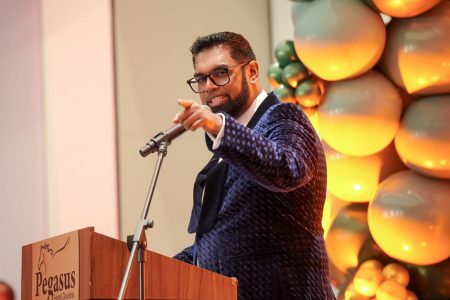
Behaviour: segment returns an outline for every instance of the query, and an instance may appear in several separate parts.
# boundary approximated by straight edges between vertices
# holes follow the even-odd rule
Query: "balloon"
[[[372,236],[369,236],[362,246],[359,252],[358,256],[358,260],[360,264],[368,260],[375,260],[383,264],[389,264],[387,263],[397,262],[397,260],[396,260],[384,253],[382,249],[377,245]]]
[[[299,104],[305,107],[313,107],[319,105],[324,95],[324,84],[322,80],[318,78],[312,78],[301,81],[295,91],[295,96]]]
[[[363,269],[374,269],[380,272],[381,275],[382,268],[383,268],[381,263],[378,260],[372,259],[364,261],[361,265],[360,265],[358,270]]]
[[[340,80],[357,76],[364,73],[373,67],[381,56],[384,48],[386,33],[384,23],[379,15],[360,1],[348,0],[315,0],[304,6],[300,17],[295,18],[294,31],[294,42],[296,51],[299,58],[313,73],[326,80]]]
[[[275,56],[278,61],[280,67],[283,68],[287,65],[292,62],[298,62],[299,60],[295,50],[294,45],[292,40],[287,40],[280,42],[275,48]]]
[[[274,63],[270,65],[268,72],[268,80],[270,85],[274,88],[275,88],[282,83],[282,69],[280,68],[278,63]]]
[[[320,132],[318,124],[318,118],[317,107],[308,108],[308,107],[301,106],[302,111],[304,112],[313,126],[313,127],[318,135],[320,139]]]
[[[381,151],[372,155],[361,157],[351,156],[340,153],[334,150],[323,142],[327,165],[327,181],[328,190],[334,195],[344,200],[355,202],[367,202],[373,199],[376,193],[379,183],[388,176],[396,172],[405,168],[398,156],[393,143]]]
[[[403,112],[413,103],[421,96],[416,96],[409,94],[404,90],[400,88],[396,89],[399,93],[402,100],[402,110]]]
[[[364,0],[370,2],[378,9],[382,12],[390,16],[398,18],[407,18],[416,16],[423,13],[427,11],[433,7],[442,0]]]
[[[418,300],[418,299],[415,293],[411,292],[412,291],[407,290],[407,295],[405,299],[406,300]]]
[[[401,285],[406,287],[408,285],[410,277],[408,272],[406,268],[399,264],[395,263],[390,263],[383,268],[382,273],[384,279],[387,280],[391,279],[395,281]]]
[[[292,62],[285,66],[282,71],[282,80],[284,84],[288,85],[293,88],[297,88],[298,84],[299,86],[300,81],[304,80],[308,75],[308,71],[302,63],[298,62]]]
[[[387,280],[383,282],[382,282],[379,287],[376,293],[376,299],[379,300],[403,300],[406,298],[407,294],[406,288],[395,281],[393,280]]]
[[[322,226],[324,230],[324,237],[326,237],[329,229],[335,218],[341,209],[345,206],[349,204],[349,202],[340,199],[332,195],[331,193],[327,192],[322,215]]]
[[[383,149],[393,140],[399,124],[402,105],[400,96],[395,87],[384,77],[374,70],[357,78],[331,83],[327,88],[327,92],[319,108],[319,124],[323,139],[334,149],[345,154],[356,156],[366,156],[377,152]]]
[[[315,115],[317,114],[317,107],[307,107],[301,106],[301,108],[302,110],[309,119]]]
[[[309,4],[310,1],[303,1],[297,2],[297,1],[291,3],[291,18],[292,24],[295,24],[298,18],[300,18],[305,9]]]
[[[370,297],[362,296],[364,295],[359,294],[353,283],[350,283],[346,288],[345,290],[344,297],[343,299],[348,300],[370,300]]]
[[[390,256],[402,261],[420,265],[426,265],[436,263],[447,259],[450,255],[450,219],[448,215],[450,208],[450,181],[434,179],[418,175],[410,171],[401,171],[389,177],[382,182],[374,199],[369,205],[368,214],[368,222],[371,234],[380,247]]]
[[[450,93],[450,1],[443,1],[427,13],[413,18],[403,19],[395,19],[389,24],[387,42],[385,51],[380,61],[380,66],[387,75],[391,79],[400,87],[405,89],[411,94],[431,95],[436,94]]]
[[[349,284],[347,283],[352,281],[351,280],[353,276],[353,274],[345,272],[340,271],[334,264],[331,260],[328,260],[328,264],[329,276],[330,282],[335,288],[340,289]]]
[[[282,102],[297,104],[296,100],[294,96],[294,90],[288,86],[284,85],[285,84],[281,84],[273,90],[274,92],[279,98]]]
[[[327,251],[329,258],[340,271],[344,273],[348,273],[355,269],[358,263],[358,254],[362,245],[367,238],[369,234],[367,223],[367,205],[363,204],[353,204],[343,207],[334,220],[328,232],[325,242]]]
[[[437,264],[425,266],[410,265],[406,265],[410,275],[410,282],[408,289],[414,291],[418,298],[426,300],[430,299],[437,300],[446,300],[450,299],[450,258]]]
[[[411,104],[404,114],[401,124],[395,138],[395,143],[399,154],[405,164],[416,172],[435,177],[440,178],[450,179],[450,95],[443,95],[424,98]]]
[[[374,268],[368,267],[362,268],[360,267],[356,273],[353,279],[353,284],[355,288],[358,293],[364,296],[370,297],[374,296],[383,278],[381,272],[381,268]]]

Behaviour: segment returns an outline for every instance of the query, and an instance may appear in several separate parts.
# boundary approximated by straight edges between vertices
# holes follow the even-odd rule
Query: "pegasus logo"
[[[37,268],[38,272],[35,273],[35,277],[36,287],[35,296],[38,297],[41,295],[47,297],[47,299],[64,300],[74,298],[73,292],[66,293],[66,291],[75,287],[76,285],[76,271],[71,271],[60,274],[51,274],[47,275],[47,266],[52,264],[50,262],[70,244],[70,236],[68,236],[64,243],[59,247],[53,247],[48,242],[44,242],[39,248],[39,258],[37,264]]]
[[[40,253],[38,261],[38,270],[41,271],[42,266],[44,270],[44,274],[46,274],[46,263],[48,259],[49,258],[53,259],[55,255],[65,249],[70,242],[70,235],[66,240],[65,244],[60,248],[58,250],[54,251],[47,242],[40,246]]]

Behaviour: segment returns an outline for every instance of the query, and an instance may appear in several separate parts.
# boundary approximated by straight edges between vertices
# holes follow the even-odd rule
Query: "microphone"
[[[150,140],[143,148],[139,150],[140,156],[145,157],[150,154],[158,150],[160,144],[164,142],[168,142],[170,143],[171,141],[179,136],[186,131],[186,127],[185,129],[182,124],[178,124],[163,132],[161,132],[156,135],[152,138]]]
[[[181,124],[177,124],[170,128],[164,132],[161,132],[156,135],[141,149],[139,151],[142,157],[145,157],[150,154],[158,150],[160,144],[164,142],[170,142],[185,132],[187,130]],[[198,105],[201,107],[211,112],[212,112],[211,108],[206,105]]]

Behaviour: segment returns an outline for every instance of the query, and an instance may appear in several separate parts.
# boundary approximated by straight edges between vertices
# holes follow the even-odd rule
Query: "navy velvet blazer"
[[[218,149],[212,150],[215,158],[220,157],[224,160],[217,166],[223,165],[211,177],[216,179],[215,187],[206,187],[203,205],[195,198],[189,232],[197,232],[194,245],[183,250],[174,258],[193,264],[195,258],[200,267],[228,276],[238,278],[238,299],[334,299],[328,277],[327,256],[322,235],[321,218],[326,192],[326,165],[321,143],[305,114],[295,105],[280,102],[274,94],[270,93],[257,110],[247,128],[225,113],[224,135]]]

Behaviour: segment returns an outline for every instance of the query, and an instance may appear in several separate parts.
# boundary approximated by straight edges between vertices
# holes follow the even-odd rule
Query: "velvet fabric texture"
[[[274,94],[270,93],[257,110],[246,128],[225,113],[225,132],[218,149],[212,150],[209,142],[208,147],[214,154],[213,158],[198,176],[194,190],[194,205],[189,227],[189,232],[196,232],[195,243],[174,257],[178,259],[224,275],[238,278],[238,299],[334,299],[328,276],[327,256],[322,235],[321,219],[326,192],[326,165],[322,145],[306,116],[297,106],[280,102]],[[214,161],[219,157],[223,159],[217,166]]]

